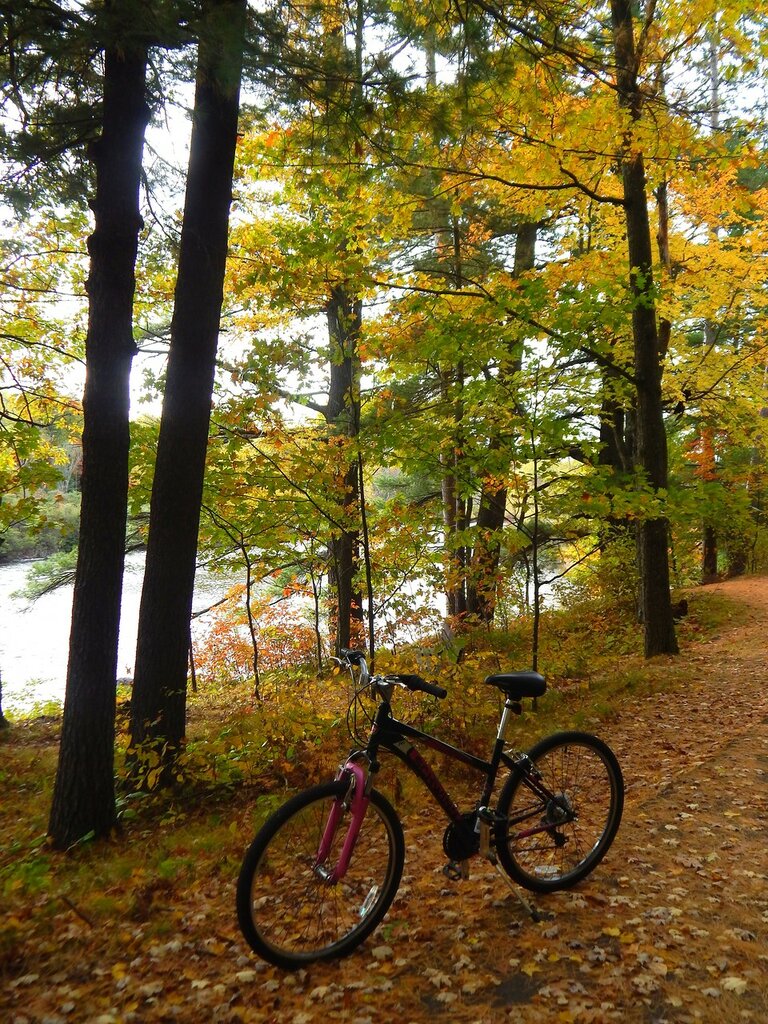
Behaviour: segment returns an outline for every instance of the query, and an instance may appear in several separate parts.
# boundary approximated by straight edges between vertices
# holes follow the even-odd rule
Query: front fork
[[[335,884],[345,876],[355,847],[370,800],[367,791],[368,776],[364,767],[356,761],[350,759],[338,770],[337,779],[348,779],[349,787],[346,793],[335,800],[331,809],[320,843],[314,866],[314,873],[327,884]],[[326,865],[341,821],[346,809],[350,811],[350,819],[336,864],[332,868]]]

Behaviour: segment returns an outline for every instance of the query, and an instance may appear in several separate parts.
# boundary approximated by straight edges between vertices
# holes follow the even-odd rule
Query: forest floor
[[[643,693],[626,692],[595,727],[619,755],[627,786],[624,821],[611,851],[595,873],[571,892],[535,898],[546,919],[535,925],[486,862],[473,862],[471,879],[451,884],[442,873],[441,826],[415,802],[403,808],[407,855],[403,885],[385,923],[355,954],[343,961],[288,975],[259,961],[247,950],[233,919],[234,881],[249,818],[244,799],[221,810],[231,824],[229,848],[219,850],[216,866],[185,888],[173,877],[150,879],[133,872],[134,899],[128,914],[105,893],[103,907],[84,912],[72,898],[42,895],[11,923],[20,941],[0,962],[0,1019],[22,1024],[165,1022],[270,1022],[312,1024],[331,1018],[353,1024],[439,1021],[484,1024],[500,1022],[675,1024],[768,1020],[768,666],[768,579],[752,578],[715,585],[741,608],[714,636],[686,640],[680,659],[657,658],[644,667]],[[675,665],[685,664],[684,685],[675,682]],[[35,915],[45,918],[34,932]]]

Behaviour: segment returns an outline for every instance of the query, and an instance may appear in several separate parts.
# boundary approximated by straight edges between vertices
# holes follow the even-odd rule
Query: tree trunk
[[[702,570],[702,583],[711,583],[716,581],[718,577],[718,551],[717,534],[715,528],[710,525],[705,525],[703,529]]]
[[[600,446],[597,462],[599,466],[609,469],[617,490],[621,486],[621,480],[631,472],[633,463],[633,443],[629,433],[629,427],[632,417],[621,400],[615,397],[615,386],[619,373],[615,367],[607,366],[602,369],[602,395],[599,434]],[[598,542],[601,555],[607,554],[617,544],[632,540],[636,530],[632,521],[626,516],[618,516],[610,513],[597,524]],[[638,559],[636,565],[638,576],[640,551],[636,546]],[[638,620],[642,619],[638,608]]]
[[[492,623],[497,599],[498,575],[501,547],[501,535],[504,528],[508,490],[507,486],[496,489],[484,482],[481,493],[476,524],[476,537],[472,555],[471,568],[467,591],[467,611],[484,622]]]
[[[746,538],[739,536],[727,542],[727,575],[729,579],[743,575],[747,572],[749,561],[749,550]]]
[[[702,583],[714,582],[718,575],[718,535],[714,524],[704,522],[702,526],[703,534],[702,567]],[[711,125],[713,133],[719,132],[720,126],[720,102],[718,48],[715,35],[709,34],[709,62],[711,109]],[[715,454],[714,429],[704,420],[701,429],[703,465],[702,472],[704,479],[716,480],[718,476]],[[717,330],[714,323],[707,321],[704,327],[706,348],[714,348],[717,341]],[[718,238],[718,229],[715,227],[714,238]]]
[[[454,369],[440,369],[441,395],[451,413],[452,425],[449,450],[441,454],[441,486],[445,543],[446,580],[445,584],[446,610],[449,617],[463,616],[467,610],[466,547],[455,539],[467,527],[466,504],[460,492],[460,463],[463,444],[463,421],[464,409],[463,398],[464,378],[463,365],[460,360]]]
[[[656,313],[652,267],[652,246],[643,153],[634,147],[629,135],[621,156],[621,163],[632,298],[632,324],[636,389],[636,462],[656,494],[667,487],[667,445],[661,393],[662,364]],[[671,606],[668,548],[668,522],[664,516],[643,521],[639,528],[641,583],[641,611],[645,633],[645,653],[647,657],[678,651]],[[619,102],[628,109],[634,122],[641,118],[641,98],[637,77],[638,59],[634,41],[631,0],[611,0]]]
[[[332,284],[325,307],[329,342],[330,364],[328,402],[322,411],[328,425],[335,432],[357,440],[360,430],[360,363],[358,347],[362,325],[363,305],[355,290],[353,279]],[[342,490],[341,529],[335,528],[330,540],[330,581],[332,592],[331,618],[335,628],[334,651],[355,645],[362,639],[364,618],[361,589],[356,580],[359,565],[361,513],[360,509],[359,450],[355,442],[337,482]],[[333,27],[325,33],[322,43],[323,55],[328,62],[323,87],[331,106],[360,111],[364,101],[363,59],[365,22],[365,6],[359,1],[349,7],[337,2],[332,3],[329,13],[332,17]],[[333,162],[340,157],[336,118],[329,116],[326,145]],[[340,68],[349,67],[350,60],[355,72],[349,77],[339,73]],[[347,248],[347,241],[344,237],[338,246],[342,257]],[[354,51],[347,45],[350,33],[354,38]],[[343,186],[340,194],[347,196]]]
[[[629,454],[626,436],[627,412],[622,402],[613,397],[614,386],[619,371],[611,367],[606,367],[603,371],[603,398],[601,404],[599,435],[600,445],[598,465],[610,467],[616,474],[628,472],[631,468],[632,460]]]
[[[440,368],[441,396],[450,412],[452,423],[449,449],[441,454],[443,511],[446,555],[446,610],[449,617],[464,616],[467,611],[467,586],[468,550],[465,544],[456,539],[469,528],[469,517],[466,499],[462,493],[461,481],[464,443],[464,396],[465,376],[463,360],[460,356],[454,366]],[[436,203],[435,248],[436,263],[441,272],[452,279],[453,286],[458,290],[462,289],[464,277],[462,263],[460,226],[451,213],[445,200]]]
[[[144,133],[149,114],[145,98],[146,48],[121,42],[105,52],[102,134],[91,152],[95,167],[94,231],[88,240],[90,270],[87,286],[89,301],[82,449],[82,503],[65,700],[59,758],[48,830],[56,848],[67,848],[88,835],[106,836],[115,824],[114,767],[114,730],[118,635],[124,563],[128,480],[129,426],[129,376],[135,348],[132,330],[135,266],[140,228],[139,191]]]
[[[310,577],[312,585],[313,599],[313,625],[315,637],[316,659],[318,673],[323,671],[323,659],[322,655],[323,651],[322,637],[320,627],[320,588],[318,580],[313,570],[310,567]]]
[[[362,303],[349,295],[345,286],[334,286],[326,307],[331,357],[328,403],[324,411],[326,420],[336,431],[355,438],[359,432],[359,363],[357,348],[362,322]],[[349,462],[340,481],[342,491],[342,521],[345,529],[331,537],[331,581],[336,595],[332,615],[335,621],[335,653],[357,641],[362,630],[363,616],[361,591],[355,580],[359,562],[359,502],[358,461],[356,457]]]
[[[10,724],[6,718],[3,712],[2,705],[2,678],[0,674],[0,730],[2,730],[10,727]]]
[[[471,562],[471,569],[467,591],[467,611],[488,623],[492,622],[497,599],[499,565],[508,491],[506,486],[500,488],[486,479],[482,485],[476,523],[477,531]],[[513,276],[517,278],[535,266],[535,250],[538,228],[537,223],[526,223],[519,226],[516,238]],[[499,368],[499,384],[514,388],[514,378],[521,370],[521,354],[517,348]],[[489,441],[489,451],[498,449],[504,441],[498,433]]]
[[[240,71],[243,51],[245,0],[208,0],[203,4],[191,143],[168,366],[151,500],[147,557],[139,616],[137,652],[131,711],[131,742],[133,749],[156,746],[162,753],[163,769],[169,768],[184,745],[186,714],[187,642],[193,595],[198,534],[227,249],[228,225],[239,107]],[[158,781],[169,781],[167,770]]]

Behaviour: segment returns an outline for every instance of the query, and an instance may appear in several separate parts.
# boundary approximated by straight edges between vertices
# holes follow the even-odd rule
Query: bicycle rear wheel
[[[269,962],[286,969],[296,969],[316,961],[339,958],[349,954],[380,924],[398,889],[404,862],[404,840],[402,827],[394,809],[378,791],[372,789],[369,804],[347,872],[339,882],[331,882],[316,867],[316,857],[332,807],[347,794],[350,782],[342,780],[316,786],[296,795],[266,821],[246,853],[239,876],[236,899],[238,920],[242,933],[254,951]],[[345,808],[326,865],[334,866],[347,833],[351,814]]]
[[[499,797],[498,815],[507,819],[506,826],[497,828],[496,846],[500,863],[509,876],[520,885],[532,891],[545,892],[569,888],[588,875],[605,856],[618,830],[623,808],[624,788],[621,770],[615,755],[603,741],[587,733],[565,732],[552,735],[535,745],[527,754],[535,770],[529,774],[519,768],[512,772]]]

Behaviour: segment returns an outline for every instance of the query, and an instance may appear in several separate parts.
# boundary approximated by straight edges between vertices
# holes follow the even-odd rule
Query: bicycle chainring
[[[475,830],[477,815],[475,811],[462,814],[461,821],[449,823],[443,837],[443,849],[447,857],[452,861],[463,861],[477,853],[479,849],[479,835]]]

